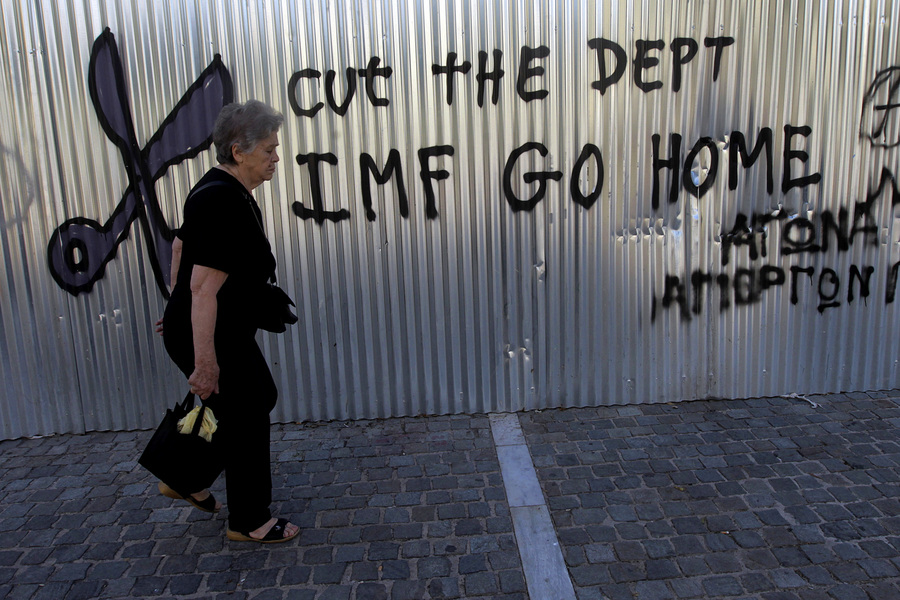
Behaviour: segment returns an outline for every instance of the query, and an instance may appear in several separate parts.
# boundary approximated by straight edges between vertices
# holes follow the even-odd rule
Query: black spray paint
[[[390,67],[379,68],[381,57],[370,57],[366,69],[347,67],[340,87],[345,90],[342,98],[335,90],[337,71],[328,70],[322,86],[322,72],[307,67],[292,74],[287,86],[288,99],[293,112],[299,117],[314,118],[326,107],[340,117],[345,117],[356,94],[357,79],[365,80],[367,87],[366,98],[373,107],[388,107],[389,100],[377,96],[374,85],[377,78],[382,78],[386,86],[393,72]],[[603,37],[588,40],[587,51],[596,53],[599,79],[589,85],[602,95],[622,80],[630,64],[633,84],[645,94],[663,88],[663,83],[656,78],[660,54],[666,47],[665,40],[636,40],[631,62],[624,47]],[[492,53],[479,50],[476,70],[470,60],[461,60],[457,52],[448,52],[443,63],[433,63],[431,70],[436,84],[444,84],[446,104],[453,105],[457,88],[469,78],[475,78],[477,105],[484,108],[488,90],[492,105],[499,104],[501,84],[505,74],[503,51],[495,48]],[[516,194],[513,176],[520,159],[533,152],[545,158],[550,152],[542,143],[533,140],[511,151],[503,166],[502,186],[504,199],[513,211],[533,211],[547,195],[549,182],[562,180],[562,171],[531,171],[521,177],[526,184],[538,183],[531,196],[522,199]],[[364,152],[359,155],[361,205],[368,221],[375,221],[372,180],[381,186],[396,180],[399,215],[409,219],[410,212],[401,156],[397,149],[390,149],[384,164],[380,166],[373,156]],[[331,209],[337,202],[323,197],[321,165],[338,166],[338,158],[332,153],[297,154],[296,163],[307,168],[310,182],[311,208],[298,201],[292,203],[293,212],[302,219],[311,219],[320,224],[345,220],[353,216],[347,208]],[[605,172],[602,150],[589,142],[583,146],[568,179],[571,201],[589,210],[602,193]],[[545,64],[553,52],[544,45],[535,47],[521,46],[515,76],[516,97],[525,103],[546,100],[551,94],[544,86]],[[455,149],[447,144],[417,149],[419,173],[425,197],[424,213],[427,219],[439,218],[434,183],[449,179],[450,173],[444,167],[432,171],[431,162],[455,155]],[[684,70],[701,54],[699,41],[688,38],[677,38],[668,45],[673,57],[672,88],[675,93],[681,89]],[[681,155],[662,160],[658,154],[658,136],[654,136],[653,162],[656,180],[668,164],[674,171],[668,202],[676,202],[681,164]],[[712,63],[712,80],[718,80],[723,53],[735,40],[730,37],[709,37],[702,41]],[[745,148],[741,154],[745,168],[756,162],[765,144],[768,175],[772,172],[771,130],[768,140],[760,141],[749,154]],[[681,180],[690,193],[703,194],[715,183],[715,171],[700,186],[691,186],[689,168],[685,167]],[[325,99],[304,108],[299,99],[301,84],[325,94]],[[596,174],[594,188],[586,192],[578,188],[584,168]],[[688,165],[704,147],[714,149],[712,138],[703,138],[684,158]],[[680,152],[680,135],[672,138],[672,148]],[[654,192],[654,209],[659,208],[658,192]],[[744,138],[740,132],[735,132],[739,146]]]
[[[841,306],[844,301],[849,305],[858,299],[865,303],[870,296],[875,267],[870,265],[851,265],[844,273],[828,267],[793,265],[787,270],[776,265],[767,264],[757,267],[733,269],[733,273],[695,271],[688,276],[666,275],[662,298],[653,298],[653,321],[657,318],[657,305],[664,309],[676,309],[684,321],[703,313],[704,302],[709,302],[720,311],[761,301],[764,291],[788,285],[790,304],[795,305],[804,300],[814,302],[819,313]],[[781,255],[803,254],[846,253],[856,245],[878,247],[878,229],[873,213],[878,201],[889,202],[892,210],[900,204],[900,187],[893,173],[884,167],[877,183],[871,185],[864,200],[855,202],[852,211],[842,206],[836,215],[831,211],[825,211],[814,218],[802,217],[782,209],[773,213],[739,214],[731,230],[722,234],[722,267],[729,264],[734,250],[746,250],[751,261],[768,257],[770,224],[779,224],[778,251]],[[895,301],[900,265],[898,261],[887,270],[884,303],[891,304]]]
[[[900,130],[896,127],[892,130],[893,138],[887,138],[889,120],[900,107],[900,67],[894,66],[883,70],[878,73],[864,95],[861,137],[869,140],[872,145],[877,147],[894,148],[900,145]]]
[[[107,30],[94,42],[88,79],[93,103],[106,135],[121,149],[130,185],[110,218],[103,224],[81,217],[66,221],[55,232],[47,249],[51,272],[61,287],[74,294],[92,289],[135,219],[141,219],[158,285],[165,295],[172,236],[159,208],[153,185],[171,165],[192,158],[210,146],[212,125],[221,107],[232,100],[232,80],[217,54],[142,150],[138,145],[127,99],[125,80],[113,35]],[[653,310],[675,308],[684,320],[702,313],[704,300],[716,296],[718,310],[759,302],[767,290],[787,286],[792,305],[811,297],[821,311],[869,297],[875,267],[854,265],[842,273],[827,267],[792,267],[786,271],[777,265],[766,264],[716,273],[697,271],[688,276],[666,275],[662,297],[654,298]],[[782,255],[846,252],[856,244],[877,244],[877,229],[872,212],[875,202],[890,190],[892,207],[900,203],[900,194],[894,174],[886,169],[865,200],[809,219],[781,210],[775,213],[739,214],[730,229],[722,232],[722,267],[728,266],[734,252],[745,250],[752,261],[768,258],[768,226],[780,224],[778,250]],[[586,50],[595,54],[598,78],[589,84],[600,96],[626,81],[647,95],[665,88],[660,57],[671,52],[670,92],[678,93],[693,62],[704,58],[710,62],[713,83],[719,78],[723,54],[736,41],[730,37],[708,37],[701,42],[690,38],[636,40],[630,52],[611,39],[589,39]],[[534,211],[553,185],[566,185],[570,201],[589,211],[603,193],[605,171],[601,147],[588,142],[581,149],[570,172],[537,169],[520,175],[524,184],[533,184],[529,197],[519,197],[514,176],[521,160],[546,158],[551,151],[539,141],[529,141],[512,150],[502,166],[502,197],[513,212]],[[313,118],[326,108],[339,116],[346,116],[357,97],[377,109],[391,106],[386,92],[394,71],[374,55],[363,68],[347,67],[341,76],[334,70],[301,69],[291,76],[287,88],[289,105],[298,117]],[[651,136],[652,210],[677,202],[682,190],[700,199],[713,188],[722,169],[717,140],[707,135],[686,143],[680,134],[671,133],[666,141],[658,134]],[[478,106],[497,105],[506,72],[502,50],[477,53],[477,66],[452,51],[431,69],[435,85],[443,84],[447,106],[454,104],[457,89],[473,80]],[[775,133],[765,126],[752,135],[732,130],[727,153],[727,189],[737,190],[742,170],[762,169],[768,195],[775,193]],[[881,70],[863,97],[863,122],[872,126],[860,134],[875,146],[896,147],[900,140],[887,138],[897,130],[887,127],[900,91],[900,66]],[[291,204],[295,215],[322,225],[350,219],[351,212],[323,194],[323,170],[339,166],[337,156],[328,152],[298,153],[296,163],[308,170],[311,207],[297,200]],[[402,155],[392,148],[383,164],[364,151],[359,157],[361,206],[368,221],[376,221],[372,182],[381,187],[394,181],[400,218],[411,217]],[[810,168],[810,157],[804,149],[813,133],[809,126],[788,124],[781,127],[781,194],[819,184],[822,176]],[[545,101],[551,93],[543,82],[552,52],[548,46],[521,47],[514,69],[515,98],[526,103]],[[417,149],[419,179],[424,190],[426,219],[439,219],[435,185],[449,178],[455,149],[447,144]],[[900,271],[900,262],[888,269],[885,303],[893,302]],[[318,90],[325,98],[306,108],[297,97],[301,84]],[[710,158],[702,181],[694,181],[690,168],[702,152]],[[579,187],[585,168],[593,174],[594,186],[588,191]],[[361,80],[364,94],[357,94]]]

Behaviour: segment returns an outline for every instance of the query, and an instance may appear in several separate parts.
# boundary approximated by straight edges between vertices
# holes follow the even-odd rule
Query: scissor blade
[[[108,27],[95,41],[89,65],[88,79],[90,95],[102,127],[107,136],[118,146],[125,159],[126,167],[130,165],[135,158],[133,151],[135,139],[133,120],[130,112],[127,91],[122,64],[118,52],[114,36]]]
[[[222,107],[231,102],[233,98],[233,87],[230,74],[223,64],[220,56],[216,55],[211,63],[185,93],[147,144],[143,152],[154,181],[161,177],[168,166],[196,156],[211,146],[214,123]]]

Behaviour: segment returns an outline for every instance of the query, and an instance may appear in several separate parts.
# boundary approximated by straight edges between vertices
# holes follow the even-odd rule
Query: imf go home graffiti
[[[195,157],[210,146],[214,121],[223,106],[233,100],[233,88],[230,75],[218,54],[185,93],[144,147],[140,147],[129,105],[125,76],[113,33],[108,28],[95,40],[90,59],[88,80],[91,99],[105,134],[119,148],[129,183],[119,203],[104,223],[81,216],[64,221],[53,234],[48,245],[48,258],[51,274],[60,287],[74,295],[89,291],[104,274],[106,265],[115,257],[119,244],[127,238],[132,222],[140,220],[157,285],[164,295],[168,296],[167,290],[173,233],[167,224],[160,208],[154,185],[171,166]]]

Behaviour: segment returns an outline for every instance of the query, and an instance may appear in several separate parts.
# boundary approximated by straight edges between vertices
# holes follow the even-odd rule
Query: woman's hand
[[[211,394],[220,392],[218,383],[219,375],[219,367],[217,363],[208,361],[201,361],[195,364],[195,369],[188,379],[191,392],[203,399],[208,398]]]
[[[159,334],[161,337],[163,334],[163,326],[164,320],[165,319],[161,318],[155,323],[155,332]]]

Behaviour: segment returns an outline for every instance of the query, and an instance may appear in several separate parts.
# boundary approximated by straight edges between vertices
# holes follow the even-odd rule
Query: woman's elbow
[[[206,301],[213,299],[215,299],[216,295],[208,286],[200,285],[192,285],[190,287],[192,299],[195,303]]]

